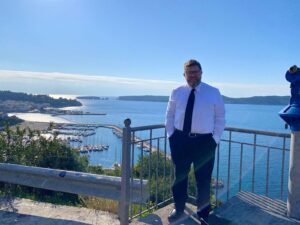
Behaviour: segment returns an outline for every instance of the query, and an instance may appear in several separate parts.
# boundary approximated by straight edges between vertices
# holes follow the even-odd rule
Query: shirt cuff
[[[216,135],[213,135],[213,138],[218,145],[220,141],[220,137]]]
[[[167,130],[167,138],[170,138],[174,132],[175,130],[175,128]]]

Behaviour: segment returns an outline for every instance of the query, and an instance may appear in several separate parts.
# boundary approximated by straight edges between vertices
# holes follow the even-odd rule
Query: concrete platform
[[[15,199],[12,205],[16,211],[12,211],[9,205],[0,205],[0,224],[3,225],[119,225],[120,223],[116,215],[105,212],[82,208],[55,205],[47,203],[40,203],[25,199]],[[223,205],[216,209],[210,214],[209,221],[209,225],[300,225],[300,221],[286,217],[286,203],[279,200],[275,200],[262,196],[246,192],[240,192]],[[131,221],[130,225],[169,225],[168,216],[169,212],[174,208],[172,203],[143,218],[138,218]],[[170,225],[201,225],[195,215],[196,207],[187,203],[184,216]]]
[[[274,200],[267,197],[247,192],[241,192],[229,200],[226,204],[218,208],[213,212],[213,216],[219,218],[225,219],[230,221],[234,224],[239,225],[300,225],[300,221],[287,217],[286,212],[286,203],[282,201],[278,200]]]
[[[195,214],[197,208],[193,205],[187,203],[184,214],[181,218],[174,222],[170,223],[169,223],[168,219],[167,219],[170,212],[173,208],[173,204],[171,204],[167,206],[158,210],[151,214],[143,218],[134,219],[130,224],[131,225],[201,225],[201,223],[198,219]],[[209,225],[235,225],[229,221],[225,219],[219,218],[212,216],[210,216],[209,221]]]
[[[15,199],[10,206],[7,202],[1,201],[0,204],[0,224],[3,225],[120,225],[117,215],[106,212],[100,211],[84,208],[65,206],[56,205],[48,203],[42,203],[33,201],[26,199]]]
[[[286,203],[279,200],[274,200],[267,197],[245,192],[240,192],[223,205],[214,210],[209,217],[208,225],[300,225],[300,221],[286,217]],[[173,203],[143,218],[139,218],[132,221],[130,225],[168,225],[170,224],[167,219],[169,213],[173,208]],[[188,204],[187,205],[184,216],[171,225],[197,225],[201,224],[195,216],[194,213],[196,210],[195,206]]]

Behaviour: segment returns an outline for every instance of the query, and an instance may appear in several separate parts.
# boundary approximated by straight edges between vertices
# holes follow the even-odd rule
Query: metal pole
[[[296,219],[300,219],[300,132],[298,131],[292,131],[291,136],[290,158],[289,173],[288,189],[287,212],[288,216]]]
[[[123,121],[125,126],[123,129],[122,146],[122,158],[121,173],[122,171],[121,179],[122,177],[121,184],[121,197],[119,203],[119,210],[120,224],[123,225],[128,225],[129,223],[129,212],[130,190],[130,154],[131,134],[131,130],[130,126],[131,122],[130,118]]]

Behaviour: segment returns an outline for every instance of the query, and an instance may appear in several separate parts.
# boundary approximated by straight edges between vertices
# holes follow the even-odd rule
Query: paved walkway
[[[2,201],[0,207],[0,224],[3,225],[121,225],[116,215],[111,213],[84,208],[65,206],[56,205],[48,203],[42,203],[33,201],[26,199],[16,199],[11,203],[15,211],[13,211],[11,207],[7,203]]]
[[[3,225],[120,225],[116,215],[105,212],[82,208],[55,205],[47,203],[40,203],[25,199],[16,199],[13,203],[13,207],[18,211],[12,212],[7,205],[0,205],[0,224]],[[274,200],[266,197],[246,192],[240,192],[223,205],[213,211],[209,218],[209,225],[272,225],[276,224],[285,225],[300,225],[300,221],[286,217],[286,203],[278,200]],[[169,225],[167,218],[169,213],[173,207],[173,203],[145,217],[134,219],[129,225]],[[194,215],[195,210],[195,206],[187,204],[184,216],[170,225],[199,225],[201,224]]]
[[[230,199],[227,203],[221,206],[214,211],[214,215],[220,218],[224,218],[231,221],[235,224],[240,225],[280,225],[300,225],[300,221],[287,217],[286,213],[287,209],[286,207],[286,203],[280,200],[276,200],[260,195],[248,192],[240,192],[235,196]]]
[[[187,204],[185,210],[184,214],[181,218],[176,221],[172,223],[169,223],[168,219],[167,219],[170,212],[173,208],[173,204],[169,204],[171,205],[166,206],[143,218],[138,218],[133,220],[130,224],[131,225],[201,225],[201,223],[195,215],[196,209],[196,207],[190,204]],[[236,225],[227,221],[227,220],[215,217],[212,214],[209,219],[209,225]],[[204,224],[202,223],[202,225],[206,225]]]

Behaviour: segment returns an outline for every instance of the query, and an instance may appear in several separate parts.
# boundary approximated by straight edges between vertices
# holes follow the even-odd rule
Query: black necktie
[[[190,133],[191,131],[192,119],[193,109],[194,105],[195,95],[194,93],[195,89],[192,89],[189,96],[186,108],[184,122],[183,131],[186,133]]]

